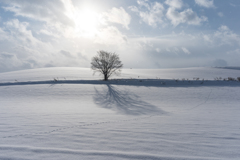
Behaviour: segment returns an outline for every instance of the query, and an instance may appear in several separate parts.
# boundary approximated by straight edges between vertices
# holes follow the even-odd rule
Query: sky
[[[175,68],[198,67],[210,67],[239,66],[240,54],[240,0],[234,0],[130,0],[40,0],[0,0],[0,72],[4,72],[27,69],[49,67],[90,67],[92,57],[96,55],[98,50],[102,50],[115,53],[119,55],[125,68]]]

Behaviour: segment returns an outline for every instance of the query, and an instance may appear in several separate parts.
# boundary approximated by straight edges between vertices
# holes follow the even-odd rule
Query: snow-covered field
[[[0,160],[30,160],[35,159],[39,160],[46,159],[62,160],[97,159],[108,160],[117,159],[143,159],[180,160],[191,159],[195,160],[202,159],[219,159],[223,160],[230,159],[240,159],[240,82],[234,81],[218,81],[213,79],[220,77],[224,78],[231,77],[235,78],[240,77],[240,70],[230,68],[226,69],[218,68],[198,68],[153,70],[131,69],[123,69],[121,77],[115,77],[108,82],[101,81],[98,75],[93,76],[91,69],[71,68],[46,68],[4,73],[0,73]]]

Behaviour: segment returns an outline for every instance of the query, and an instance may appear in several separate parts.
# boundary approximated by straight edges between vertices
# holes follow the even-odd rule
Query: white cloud
[[[140,67],[145,68],[149,67],[154,67],[155,61],[163,67],[177,67],[204,66],[206,61],[210,59],[211,63],[217,58],[226,60],[231,65],[232,61],[224,57],[226,55],[235,59],[239,54],[240,38],[238,34],[226,26],[222,26],[214,32],[209,33],[199,26],[193,30],[189,31],[178,33],[180,27],[174,30],[174,27],[165,28],[161,30],[157,29],[151,29],[151,33],[146,30],[152,27],[158,27],[167,24],[177,26],[180,24],[200,25],[208,19],[198,14],[186,4],[181,0],[166,0],[153,3],[149,0],[137,0],[137,6],[128,7],[141,18],[141,22],[151,26],[146,29],[146,25],[138,27],[142,32],[133,31],[129,37],[121,32],[122,27],[128,29],[131,21],[131,16],[126,12],[126,8],[121,7],[116,8],[111,6],[106,14],[106,11],[97,13],[93,9],[94,15],[100,16],[105,23],[98,22],[94,31],[90,37],[83,36],[84,30],[80,28],[83,23],[79,16],[86,18],[86,14],[82,14],[80,6],[76,6],[69,0],[44,0],[40,1],[22,0],[6,1],[5,10],[13,12],[15,16],[13,21],[12,16],[1,19],[0,38],[1,43],[0,52],[0,70],[5,71],[50,66],[65,66],[90,67],[89,59],[100,49],[118,53],[124,63],[124,67]],[[195,29],[199,33],[192,33]],[[157,35],[167,34],[162,37]],[[151,35],[156,31],[156,35]],[[226,53],[233,54],[230,56]]]
[[[0,33],[1,37],[0,35],[0,41],[3,40],[4,40],[8,39],[8,35],[7,34],[3,29],[4,28],[0,28]]]
[[[200,6],[208,8],[212,8],[215,7],[214,4],[214,0],[195,0],[195,3],[199,5]]]
[[[60,53],[66,57],[69,58],[77,58],[70,53],[70,52],[63,50],[62,50],[58,53]]]
[[[161,51],[162,50],[158,48],[154,49],[156,50],[156,52],[160,53]]]
[[[229,31],[230,30],[227,26],[223,25],[220,27],[219,26],[219,30],[222,31]]]
[[[10,32],[11,36],[8,38],[12,38],[12,40],[17,41],[23,43],[28,46],[33,45],[43,44],[43,43],[34,37],[31,30],[28,30],[27,28],[29,25],[29,23],[25,22],[19,22],[19,20],[17,19],[12,19],[14,20],[10,20],[6,22],[4,22],[6,28],[5,30]]]
[[[150,26],[155,27],[159,24],[163,23],[162,17],[165,15],[163,14],[164,8],[162,4],[157,2],[148,4],[147,1],[138,1],[139,7],[138,9],[136,6],[133,6],[129,7],[132,11],[137,13],[141,18],[143,22],[144,22]],[[144,7],[145,10],[140,9]]]
[[[212,33],[208,34],[200,33],[190,34],[182,32],[180,33],[173,33],[169,35],[152,38],[152,37],[141,39],[151,45],[147,46],[143,44],[140,45],[145,47],[144,50],[148,55],[152,53],[152,59],[159,59],[159,57],[165,59],[170,58],[168,59],[173,59],[177,56],[188,59],[189,58],[197,57],[210,60],[203,65],[212,66],[212,60],[216,57],[228,60],[229,63],[234,61],[227,59],[227,53],[236,53],[235,57],[239,51],[238,49],[240,45],[240,39],[239,35],[230,30],[227,26],[221,26],[219,29]],[[160,50],[161,54],[155,54]],[[167,63],[162,66],[168,65]],[[204,64],[202,62],[201,66]],[[179,62],[174,62],[177,63]]]
[[[102,24],[96,19],[94,31],[90,37],[84,36],[83,30],[80,30],[82,25],[81,16],[84,20],[88,19],[81,13],[89,13],[98,18],[97,16],[105,18],[105,21],[110,22],[117,23],[128,29],[131,19],[130,15],[121,7],[119,8],[112,8],[107,18],[102,16],[105,13],[96,13],[95,10],[87,10],[88,12],[77,7],[72,4],[71,0],[54,0],[50,1],[46,0],[36,2],[23,0],[16,0],[8,1],[6,0],[5,11],[12,12],[15,14],[15,18],[22,17],[28,17],[20,19],[25,19],[28,22],[21,22],[20,20],[16,19],[3,22],[3,26],[0,30],[0,41],[5,46],[0,48],[0,52],[12,53],[13,55],[19,61],[13,60],[19,65],[15,66],[9,61],[8,66],[4,65],[5,71],[20,69],[49,66],[72,66],[89,67],[90,64],[88,60],[95,54],[97,50],[104,49],[112,51],[124,50],[128,44],[128,39],[118,28],[113,26],[115,24]],[[79,27],[75,26],[79,23]],[[88,29],[86,26],[84,29]]]
[[[210,42],[211,44],[212,41],[210,37],[211,36],[205,35],[203,35],[203,39],[207,42]]]
[[[232,3],[229,4],[233,7],[234,7],[238,6]]]
[[[10,11],[15,13],[16,16],[20,16],[32,18],[35,20],[44,21],[50,23],[60,23],[64,25],[73,25],[73,22],[65,15],[64,10],[65,12],[65,7],[62,2],[67,2],[66,0],[64,1],[59,1],[53,0],[51,1],[47,0],[35,1],[15,0],[11,0],[13,1],[8,2],[7,1],[8,5],[7,7],[3,7],[6,11]],[[68,2],[72,2],[70,1],[68,0]]]
[[[140,7],[144,7],[148,9],[149,11],[151,9],[150,4],[149,5],[148,0],[137,0],[137,4],[138,3]]]
[[[216,38],[222,41],[221,42],[219,45],[233,45],[235,44],[240,45],[240,36],[229,29],[227,26],[223,25],[214,33],[214,38]]]
[[[56,34],[55,35],[52,31],[44,29],[42,29],[38,32],[49,36],[52,36],[56,38],[60,38],[60,36]]]
[[[126,43],[127,41],[127,37],[120,32],[116,27],[110,26],[102,29],[98,32],[94,41],[95,43],[109,45],[117,45],[121,46],[121,45]]]
[[[67,13],[66,15],[67,11],[71,10],[73,6],[71,0],[50,0],[52,1],[47,0],[35,1],[18,0],[6,1],[7,0],[3,1],[8,5],[3,7],[6,11],[14,12],[15,16],[26,17],[45,23],[45,31],[49,29],[49,32],[54,32],[54,34],[62,35],[66,37],[69,35],[70,29],[74,28],[75,24],[73,20]]]
[[[219,17],[223,17],[224,15],[222,12],[218,12],[218,15]]]
[[[171,52],[169,48],[166,48],[166,50],[167,52]]]
[[[128,25],[129,25],[131,21],[131,16],[123,9],[125,8],[120,7],[119,9],[114,7],[113,7],[109,13],[105,13],[103,14],[107,17],[107,21],[115,23],[118,23],[122,25],[127,29],[129,29]]]
[[[30,30],[31,26],[28,22],[21,22],[17,19],[13,19],[3,23],[3,27],[4,28],[0,29],[2,32],[1,37],[2,39],[1,44],[5,44],[3,45],[5,46],[0,48],[1,58],[0,63],[2,68],[0,70],[3,71],[9,71],[13,70],[26,69],[44,66],[45,63],[49,60],[51,56],[51,52],[55,49],[49,44],[41,41],[33,35],[32,30]]]
[[[200,25],[202,22],[207,21],[207,17],[204,16],[200,17],[194,12],[193,13],[192,9],[187,9],[181,12],[176,11],[175,9],[170,7],[167,12],[166,15],[169,20],[171,20],[171,23],[175,26],[176,26],[182,23],[186,23],[192,25]]]
[[[233,54],[234,55],[235,54],[240,55],[240,49],[234,49],[236,50],[231,50],[226,53],[229,54]]]
[[[16,69],[20,66],[23,65],[21,60],[18,59],[16,55],[6,52],[0,52],[0,72],[6,71],[14,69]]]
[[[214,32],[210,34],[205,34],[201,35],[203,39],[207,46],[218,48],[221,47],[226,47],[223,49],[231,48],[240,47],[240,35],[234,32],[226,26],[224,25],[222,25]]]
[[[182,8],[183,4],[182,0],[167,0],[164,2],[168,5],[173,8],[180,9]]]
[[[183,47],[182,46],[182,51],[187,54],[191,54],[191,53],[187,48]]]

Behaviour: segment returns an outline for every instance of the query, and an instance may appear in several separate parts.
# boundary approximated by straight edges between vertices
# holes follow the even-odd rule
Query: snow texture
[[[239,106],[240,98],[240,82],[218,80],[214,78],[219,77],[225,78],[230,77],[236,78],[240,76],[240,71],[236,69],[214,68],[199,68],[179,69],[151,70],[123,69],[121,77],[114,77],[108,82],[102,81],[98,75],[93,76],[91,69],[69,68],[46,68],[3,73],[0,74],[0,160],[37,160],[48,159],[53,160],[76,159],[97,159],[101,160],[112,159],[145,159],[178,160],[222,160],[231,159],[236,160],[240,158],[240,110]]]

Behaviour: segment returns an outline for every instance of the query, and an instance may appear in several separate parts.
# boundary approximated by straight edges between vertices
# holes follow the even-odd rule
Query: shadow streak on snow
[[[4,82],[0,83],[0,86],[6,86],[27,85],[34,85],[49,84],[52,86],[56,84],[86,84],[103,85],[107,84],[108,85],[121,85],[134,86],[155,87],[192,87],[211,86],[224,87],[226,86],[231,87],[236,87],[236,86],[240,87],[240,82],[236,81],[221,81],[213,80],[205,81],[197,80],[199,81],[194,80],[184,81],[179,81],[168,79],[120,79],[116,79],[114,80],[105,81],[101,80],[62,80],[54,81],[50,80],[46,81],[37,81],[17,82]]]
[[[162,114],[167,113],[157,107],[141,100],[139,97],[130,92],[126,90],[122,91],[111,85],[106,85],[107,87],[107,91],[105,90],[98,91],[95,87],[95,96],[93,97],[96,104],[103,108],[110,109],[115,111],[121,114],[130,115],[138,115],[157,114]]]
[[[39,157],[43,156],[48,157],[70,157],[74,156],[79,158],[80,157],[83,159],[129,159],[134,160],[132,159],[143,160],[149,159],[154,160],[208,160],[219,159],[217,158],[203,157],[183,156],[161,155],[157,154],[153,154],[145,152],[133,152],[113,151],[91,150],[78,150],[62,148],[44,148],[28,146],[0,146],[0,150],[4,151],[7,153],[15,153],[15,154],[3,156],[0,155],[0,159],[4,159],[8,160],[11,159],[15,159],[17,158],[10,158],[13,157],[18,157],[17,159],[21,159],[22,160],[21,155],[29,155],[30,158],[38,156]]]

